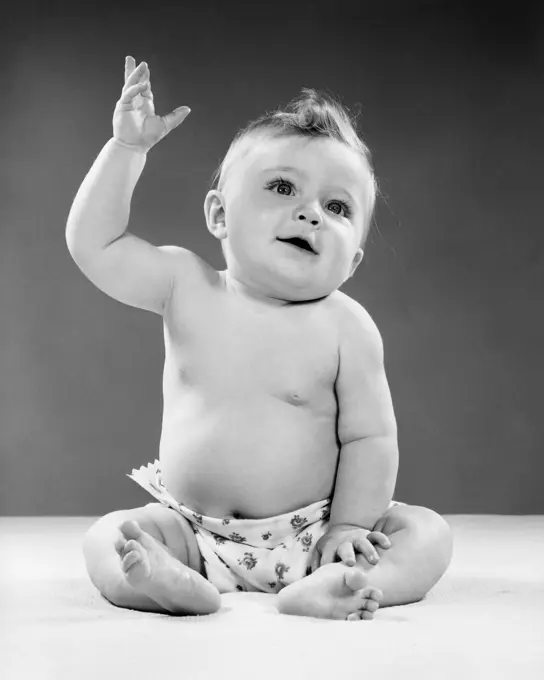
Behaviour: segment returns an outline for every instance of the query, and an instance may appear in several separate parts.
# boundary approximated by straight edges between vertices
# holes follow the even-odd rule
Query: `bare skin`
[[[278,608],[281,613],[293,615],[298,615],[341,620],[371,620],[378,608],[383,596],[382,592],[378,589],[368,585],[368,576],[362,571],[356,567],[349,567],[341,563],[334,563],[325,565],[306,578],[292,584],[287,588],[281,591],[278,596]]]
[[[174,614],[201,614],[212,613],[218,609],[220,598],[216,588],[202,576],[182,563],[170,554],[166,547],[140,528],[137,522],[125,521],[120,527],[123,537],[115,547],[120,557],[122,569],[129,584],[142,594],[148,596],[165,610]]]
[[[196,512],[217,517],[236,515],[242,518],[266,518],[288,512],[331,496],[339,452],[336,434],[337,405],[334,388],[338,367],[338,345],[335,302],[341,292],[316,302],[272,306],[240,295],[228,289],[222,275],[205,264],[207,276],[187,294],[182,291],[176,292],[164,317],[165,335],[164,409],[160,456],[164,482],[172,495]]]

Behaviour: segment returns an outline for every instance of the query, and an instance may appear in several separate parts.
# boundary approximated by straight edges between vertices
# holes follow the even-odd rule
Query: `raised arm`
[[[108,295],[126,304],[162,314],[178,273],[196,266],[197,256],[187,249],[171,246],[157,247],[128,232],[131,199],[137,182],[143,170],[149,149],[185,119],[189,112],[188,107],[180,107],[165,117],[155,116],[147,63],[143,62],[136,68],[132,57],[127,57],[125,65],[125,84],[113,115],[113,137],[103,148],[84,180],[73,202],[66,226],[66,240],[69,252],[77,265],[92,283]]]

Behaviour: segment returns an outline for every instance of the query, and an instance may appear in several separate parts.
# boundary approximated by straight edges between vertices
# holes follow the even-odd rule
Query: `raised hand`
[[[183,106],[164,116],[155,115],[153,95],[150,83],[150,71],[146,62],[141,62],[136,68],[134,57],[127,56],[125,62],[125,81],[121,96],[116,105],[113,116],[113,136],[118,141],[141,151],[146,152],[185,119],[190,112],[189,107]]]

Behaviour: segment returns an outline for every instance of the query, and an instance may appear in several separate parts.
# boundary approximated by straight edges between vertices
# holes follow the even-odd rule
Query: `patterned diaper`
[[[237,591],[277,593],[284,587],[310,574],[309,565],[315,543],[327,532],[331,499],[319,501],[299,510],[271,518],[255,519],[214,518],[195,513],[172,497],[167,490],[162,479],[159,460],[154,461],[127,475],[163,504],[182,514],[192,525],[205,566],[206,577],[222,593]]]

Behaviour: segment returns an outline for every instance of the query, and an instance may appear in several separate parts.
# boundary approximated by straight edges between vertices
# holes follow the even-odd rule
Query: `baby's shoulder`
[[[174,285],[174,289],[175,293],[182,296],[188,293],[192,296],[199,293],[207,291],[216,287],[220,280],[220,273],[198,254],[189,249],[176,246],[163,246],[161,249],[171,254],[177,261],[176,273]]]
[[[349,326],[358,325],[368,330],[372,330],[377,329],[376,325],[370,314],[363,305],[353,298],[346,294],[338,290],[329,296],[330,306],[331,312],[335,315],[337,323],[343,326]]]
[[[339,346],[364,347],[369,350],[376,350],[379,355],[382,351],[383,343],[380,331],[370,314],[362,304],[340,291],[336,291],[331,298],[331,308],[334,315]]]

